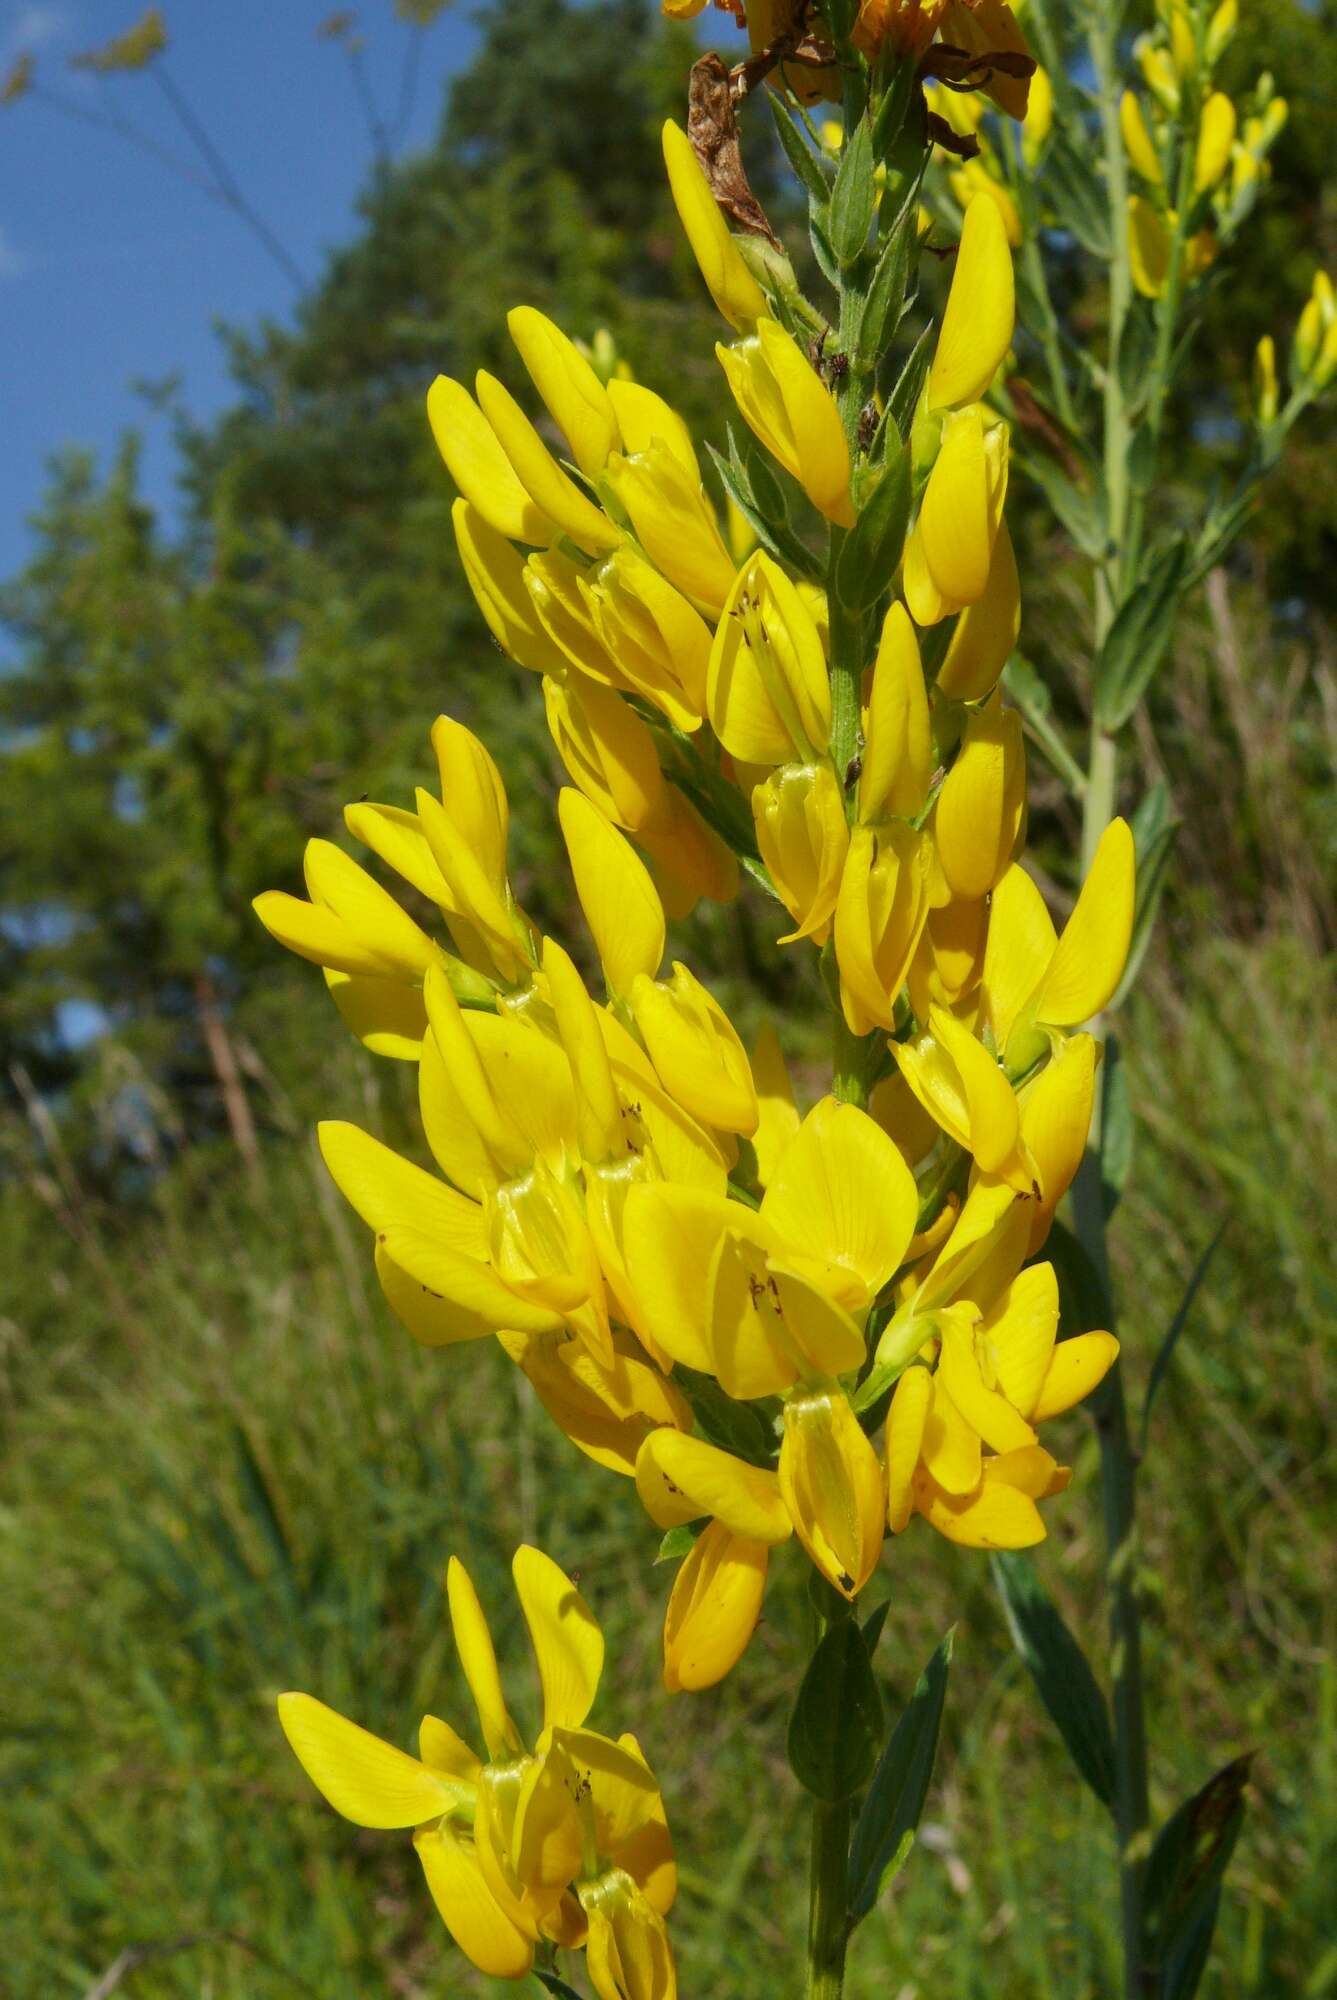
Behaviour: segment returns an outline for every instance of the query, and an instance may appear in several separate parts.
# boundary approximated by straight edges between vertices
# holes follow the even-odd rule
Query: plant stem
[[[1100,1455],[1109,1603],[1110,1656],[1116,1768],[1115,1820],[1118,1833],[1124,2000],[1145,2000],[1148,1988],[1143,1969],[1143,1905],[1149,1834],[1149,1804],[1139,1605],[1137,1596],[1136,1457],[1131,1445],[1121,1369],[1117,1363],[1093,1401]],[[1136,527],[1128,460],[1132,433],[1119,354],[1132,297],[1128,236],[1128,172],[1119,125],[1118,0],[1103,0],[1091,27],[1089,42],[1098,91],[1111,231],[1109,348],[1104,389],[1104,472],[1108,518],[1107,554],[1096,575],[1095,638],[1097,656],[1130,580]],[[1073,1222],[1113,1313],[1102,1180],[1098,1099],[1087,1151],[1072,1192]],[[1093,719],[1083,817],[1083,871],[1087,870],[1117,804],[1117,740]]]
[[[848,1801],[832,1804],[812,1800],[809,1923],[806,1992],[809,2000],[840,2000],[843,1990],[848,1928],[847,1918],[849,1822],[850,1810]]]

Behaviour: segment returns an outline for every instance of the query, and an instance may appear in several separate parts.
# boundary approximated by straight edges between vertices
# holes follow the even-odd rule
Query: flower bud
[[[1120,105],[1120,128],[1125,150],[1132,165],[1141,178],[1151,184],[1159,184],[1163,178],[1161,162],[1145,120],[1139,99],[1132,91],[1124,91]]]
[[[759,850],[781,899],[798,927],[778,941],[786,944],[807,936],[820,946],[829,934],[849,839],[843,794],[830,762],[782,766],[752,792],[752,806]]]
[[[834,1384],[812,1391],[802,1391],[786,1400],[779,1466],[780,1487],[796,1533],[817,1568],[843,1596],[853,1599],[868,1581],[880,1557],[887,1497],[876,1452],[859,1424],[843,1390]]]
[[[743,418],[767,450],[801,486],[815,507],[836,525],[852,528],[855,519],[849,491],[850,459],[844,428],[834,398],[793,337],[772,318],[757,321],[755,334],[729,347],[717,344],[717,354]]]
[[[723,316],[741,333],[770,311],[767,298],[744,261],[716,201],[688,137],[674,121],[667,120],[662,130],[662,146],[672,195],[679,219],[711,296]]]
[[[1229,97],[1218,91],[1211,94],[1203,107],[1195,157],[1194,180],[1195,193],[1201,194],[1210,191],[1221,180],[1229,163],[1235,139],[1237,123],[1235,108]]]

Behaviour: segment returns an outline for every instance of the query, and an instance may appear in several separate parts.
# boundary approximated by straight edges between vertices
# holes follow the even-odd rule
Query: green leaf
[[[1139,1453],[1145,1453],[1153,1404],[1197,1295],[1231,1218],[1227,1211],[1198,1259],[1177,1309],[1155,1355],[1149,1376],[1143,1405],[1140,1428]]]
[[[1128,956],[1111,1008],[1117,1009],[1131,991],[1151,941],[1179,823],[1173,815],[1169,790],[1164,780],[1158,779],[1141,801],[1131,821],[1136,857],[1136,888],[1134,920]]]
[[[867,1781],[876,1761],[882,1730],[882,1704],[863,1635],[855,1619],[847,1615],[829,1628],[809,1661],[790,1720],[787,1745],[790,1764],[803,1787],[825,1803],[836,1803],[851,1796]]]
[[[890,1599],[879,1604],[862,1622],[862,1630],[865,1644],[870,1660],[875,1653],[890,1607]]]
[[[755,1465],[770,1466],[776,1447],[774,1416],[779,1406],[773,1399],[740,1404],[728,1396],[713,1377],[679,1365],[675,1367],[673,1380],[688,1400],[702,1432],[707,1440]]]
[[[904,55],[898,61],[876,110],[872,131],[872,150],[877,160],[885,160],[899,137],[916,94],[918,66],[914,55]],[[885,48],[893,46],[890,37]]]
[[[879,434],[880,439],[890,439],[889,426],[893,426],[901,439],[908,438],[913,415],[920,398],[930,367],[932,345],[937,331],[931,321],[923,329],[887,397],[883,421]]]
[[[1100,180],[1084,155],[1059,132],[1051,145],[1043,179],[1043,189],[1059,225],[1070,232],[1097,259],[1107,262],[1111,250],[1106,192]]]
[[[1043,1705],[1053,1720],[1081,1776],[1105,1807],[1112,1809],[1115,1791],[1115,1748],[1107,1703],[1085,1655],[1042,1584],[1031,1556],[1020,1552],[996,1552],[990,1561],[1016,1650],[1031,1675]]]
[[[782,146],[797,178],[802,182],[811,200],[824,210],[830,194],[831,171],[824,160],[819,159],[799,126],[777,92],[769,90],[766,94]]]
[[[1185,540],[1178,538],[1156,556],[1120,607],[1095,662],[1096,717],[1102,727],[1112,732],[1122,727],[1131,717],[1161,662],[1170,640],[1183,589],[1187,552]]]
[[[1109,533],[1102,500],[1083,491],[1063,473],[1053,459],[1034,452],[1026,452],[1020,459],[1021,468],[1041,489],[1062,526],[1081,552],[1093,561],[1103,560]]]
[[[1108,1035],[1101,1072],[1100,1165],[1104,1211],[1107,1219],[1112,1215],[1128,1183],[1134,1151],[1134,1115],[1120,1043],[1115,1035]]]
[[[878,192],[875,181],[871,131],[867,118],[861,118],[845,136],[829,204],[827,229],[832,250],[842,271],[850,269],[864,253],[868,243]]]
[[[545,1989],[559,2000],[581,2000],[581,1996],[569,1985],[553,1973],[534,1966],[533,1975]]]
[[[851,1849],[849,1914],[851,1925],[859,1923],[872,1910],[883,1888],[902,1863],[921,1816],[931,1780],[954,1642],[954,1626],[945,1636],[920,1677],[909,1701],[884,1747],[856,1825]]]
[[[1023,721],[1051,764],[1075,795],[1080,796],[1086,789],[1086,775],[1067,746],[1052,716],[1052,698],[1048,687],[1027,659],[1015,652],[1008,660],[1002,676],[1003,686],[1023,716]]]
[[[890,449],[875,490],[861,509],[853,529],[846,535],[835,566],[835,591],[847,611],[856,614],[870,609],[892,583],[901,559],[912,500],[911,457],[909,448]]]
[[[705,1522],[693,1522],[674,1527],[665,1532],[654,1560],[656,1566],[665,1562],[680,1560],[690,1553],[703,1527]]]
[[[1066,1224],[1056,1219],[1046,1240],[1046,1255],[1053,1264],[1058,1281],[1060,1305],[1060,1337],[1070,1337],[1097,1327],[1113,1328],[1114,1320],[1113,1302],[1088,1252]]]
[[[910,214],[898,220],[884,240],[869,288],[860,311],[854,343],[853,363],[860,372],[873,372],[893,337],[903,312],[914,244],[914,215]]]
[[[824,211],[820,213],[814,205],[810,204],[809,215],[809,237],[815,260],[829,283],[839,291],[842,284],[842,273],[829,237],[829,218]]]
[[[1148,1862],[1144,1891],[1142,1960],[1155,1976],[1154,1992],[1164,2000],[1191,2000],[1204,1966],[1221,1883],[1244,1818],[1244,1798],[1252,1757],[1249,1753],[1228,1763],[1202,1789],[1176,1811],[1159,1831]]]
[[[724,458],[709,442],[707,447],[721,482],[739,510],[749,522],[763,547],[779,561],[797,570],[800,575],[813,578],[816,572],[813,557],[786,518],[776,519],[767,513],[754,494],[748,469],[736,455],[732,463]]]

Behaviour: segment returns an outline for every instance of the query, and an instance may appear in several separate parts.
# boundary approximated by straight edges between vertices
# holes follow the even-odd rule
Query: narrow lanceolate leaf
[[[814,203],[824,209],[830,194],[831,171],[808,143],[797,123],[777,93],[768,90],[766,94],[783,148],[790,163]]]
[[[1156,1353],[1148,1380],[1141,1420],[1139,1451],[1145,1453],[1153,1404],[1195,1300],[1231,1218],[1228,1212],[1223,1218],[1199,1258],[1176,1311]]]
[[[1243,1821],[1245,1792],[1252,1758],[1250,1753],[1230,1762],[1173,1814],[1158,1833],[1146,1870],[1143,1922],[1143,1962],[1156,1982],[1147,1989],[1163,2000],[1192,2000],[1205,1963],[1222,1880]]]
[[[1080,796],[1086,788],[1085,774],[1069,749],[1053,717],[1053,703],[1049,688],[1031,664],[1020,653],[1013,653],[1003,672],[1003,687],[1021,712],[1025,726],[1059,775],[1063,778],[1075,795]]]
[[[1134,985],[1142,962],[1151,941],[1179,824],[1173,813],[1168,786],[1159,778],[1142,799],[1130,822],[1136,853],[1136,894],[1132,937],[1122,979],[1110,1007],[1117,1009]]]
[[[799,575],[812,577],[815,572],[814,560],[787,521],[778,522],[768,518],[757,502],[745,473],[720,455],[713,445],[707,445],[724,489],[756,533],[763,548],[777,560],[798,571]]]
[[[1132,715],[1160,665],[1170,640],[1181,596],[1187,556],[1185,542],[1180,537],[1157,556],[1120,607],[1095,662],[1096,716],[1102,727],[1112,731],[1122,727]]]
[[[882,1732],[881,1701],[862,1631],[853,1617],[844,1617],[829,1628],[810,1660],[790,1719],[787,1747],[790,1764],[803,1787],[825,1803],[836,1803],[849,1797],[867,1781],[875,1764]]]
[[[555,1974],[534,1966],[533,1975],[549,1994],[556,1996],[556,2000],[581,2000],[581,1996],[574,1989]]]
[[[1086,1657],[1041,1583],[1032,1558],[1024,1552],[995,1553],[991,1559],[994,1579],[1002,1599],[1014,1645],[1032,1677],[1043,1704],[1058,1729],[1081,1776],[1106,1808],[1112,1808],[1115,1788],[1115,1751],[1107,1703]]]
[[[891,425],[902,439],[908,438],[912,419],[929,372],[935,328],[931,323],[924,327],[887,397],[883,420],[874,444],[874,455],[891,445]]]
[[[831,248],[842,270],[849,270],[863,253],[867,245],[877,198],[870,126],[866,118],[861,118],[845,139],[829,204],[827,230]]]
[[[836,565],[835,584],[837,596],[848,611],[856,614],[871,608],[891,584],[901,560],[912,498],[911,457],[909,449],[891,442],[878,485],[858,516],[855,526],[846,537]]]
[[[1044,173],[1043,192],[1058,222],[1098,259],[1107,259],[1110,253],[1107,193],[1096,173],[1079,151],[1059,133],[1051,146]]]
[[[916,242],[919,182],[917,178],[910,186],[902,207],[884,234],[878,260],[869,288],[860,310],[854,342],[854,365],[862,372],[872,372],[891,343],[904,312]]]
[[[884,1748],[858,1818],[851,1849],[849,1917],[854,1926],[872,1910],[884,1885],[901,1865],[920,1820],[931,1780],[954,1641],[954,1627],[935,1651]]]
[[[1117,1036],[1107,1037],[1100,1077],[1101,1098],[1100,1159],[1103,1204],[1107,1219],[1112,1215],[1128,1183],[1133,1160],[1135,1123],[1125,1064]]]
[[[876,1650],[890,1607],[890,1600],[883,1600],[862,1622],[862,1630],[866,1648],[871,1659]]]

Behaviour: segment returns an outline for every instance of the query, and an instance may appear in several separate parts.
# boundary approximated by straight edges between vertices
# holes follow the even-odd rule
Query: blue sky
[[[145,435],[145,494],[159,508],[173,506],[173,470],[165,419],[150,412],[132,385],[179,374],[189,410],[202,417],[224,406],[232,395],[213,325],[219,317],[251,325],[263,314],[285,318],[296,297],[290,280],[235,216],[116,135],[77,121],[30,97],[0,110],[0,578],[13,574],[33,547],[26,519],[40,499],[48,456],[66,442],[91,446],[105,463],[125,427]],[[370,169],[373,151],[344,55],[316,33],[334,0],[163,0],[169,36],[166,70],[223,155],[244,193],[310,280],[326,252],[355,229],[354,200]],[[67,69],[70,54],[105,42],[138,19],[142,0],[0,0],[0,77],[25,48],[35,57],[37,81],[91,112],[110,107],[165,146],[189,158],[188,142],[154,80],[140,73],[101,83]],[[445,79],[466,60],[477,39],[466,11],[449,11],[426,33],[407,146],[423,146],[435,133]],[[356,9],[370,84],[387,115],[394,109],[409,32],[395,17],[393,0],[366,0]]]

